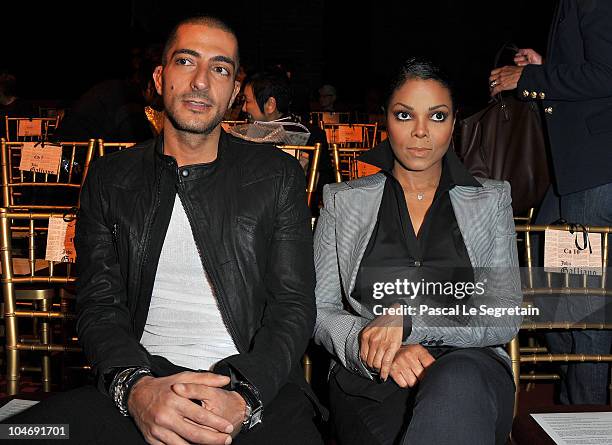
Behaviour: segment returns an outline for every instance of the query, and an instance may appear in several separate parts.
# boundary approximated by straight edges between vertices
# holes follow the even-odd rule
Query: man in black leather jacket
[[[296,160],[275,147],[244,142],[221,131],[220,120],[240,90],[234,76],[238,67],[238,47],[235,35],[224,23],[206,16],[184,20],[174,30],[165,48],[163,64],[153,73],[156,87],[165,100],[166,120],[162,137],[94,161],[82,192],[76,242],[80,278],[77,295],[79,339],[98,378],[98,389],[84,388],[51,398],[12,420],[70,424],[71,439],[76,443],[136,443],[171,444],[199,443],[292,444],[322,443],[312,420],[317,403],[303,377],[300,363],[315,322],[313,251],[309,211],[306,205],[304,174]],[[145,328],[175,309],[167,306],[161,317],[152,304],[159,274],[174,267],[165,260],[165,240],[176,234],[174,211],[181,202],[201,264],[217,309],[215,317],[237,352],[214,363],[211,372],[198,372],[171,361],[163,354],[153,354],[143,341]],[[179,330],[184,327],[180,321],[169,327]]]

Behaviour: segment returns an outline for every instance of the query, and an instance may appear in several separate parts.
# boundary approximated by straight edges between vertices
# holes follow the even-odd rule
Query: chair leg
[[[68,383],[67,366],[66,362],[67,354],[61,354],[60,381],[60,390],[64,391]],[[69,345],[68,324],[66,318],[61,318],[61,330],[62,344],[66,347],[70,346]],[[68,312],[69,308],[67,299],[63,297],[63,293],[64,292],[60,291],[60,312],[65,316]]]
[[[304,377],[308,384],[311,384],[312,374],[312,363],[308,354],[304,354],[302,361],[304,374]]]
[[[50,352],[43,352],[41,369],[42,371],[42,383],[44,392],[51,392],[51,361]],[[49,320],[45,319],[40,323],[41,331],[41,342],[43,345],[47,345],[51,344],[51,336]],[[41,302],[41,311],[47,311],[50,309],[51,301],[44,298]]]
[[[517,334],[510,343],[509,346],[513,375],[515,386],[515,393],[514,414],[515,418],[518,411],[518,406],[520,385],[520,347],[519,343],[518,334]]]
[[[6,378],[7,382],[7,395],[16,395],[19,391],[19,382],[20,379],[19,370],[20,365],[19,360],[19,352],[17,349],[17,320],[14,314],[5,313],[6,333],[6,346],[7,368]]]
[[[9,349],[7,345],[7,395],[14,395],[18,393],[20,384],[19,366],[19,351],[13,349]]]

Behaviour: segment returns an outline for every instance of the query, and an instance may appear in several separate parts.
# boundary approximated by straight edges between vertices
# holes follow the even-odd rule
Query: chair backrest
[[[41,368],[44,391],[51,391],[51,369],[50,352],[77,351],[81,348],[65,344],[51,344],[51,334],[53,330],[49,325],[49,320],[73,318],[71,314],[63,310],[55,311],[51,303],[58,286],[76,283],[73,264],[66,261],[74,261],[76,255],[73,242],[76,213],[30,212],[15,212],[5,208],[0,208],[0,258],[2,273],[2,287],[4,303],[4,314],[7,364],[6,373],[7,393],[11,395],[19,392],[20,367],[20,351],[36,351],[43,354]],[[18,318],[40,319],[40,335],[29,341],[20,340]],[[40,306],[24,308],[16,304],[18,299],[32,299],[39,299]],[[39,289],[46,296],[41,299],[37,297]]]
[[[107,154],[119,151],[130,148],[136,145],[136,142],[106,142],[101,139],[97,139],[97,148],[98,156],[102,157]]]
[[[330,144],[337,144],[341,147],[367,147],[372,148],[377,142],[377,134],[378,124],[332,124],[324,123],[323,128],[326,134],[327,139]]]
[[[339,123],[347,124],[351,122],[351,112],[331,112],[318,111],[314,112],[309,112],[309,120],[311,125],[317,125],[323,128],[323,124],[341,124]]]
[[[0,232],[1,256],[3,284],[72,283],[76,281],[76,274],[73,265],[75,256],[74,251],[74,227],[77,216],[75,212],[52,212],[32,210],[28,211],[19,210],[15,211],[0,207]],[[24,258],[26,262],[22,264],[19,260]]]
[[[0,145],[2,172],[2,207],[13,210],[26,208],[31,209],[67,209],[78,207],[80,189],[85,179],[95,148],[95,141],[92,139],[87,142],[69,142],[47,143],[21,142],[8,142],[2,139]]]
[[[524,252],[525,270],[523,284],[523,295],[537,295],[557,293],[561,294],[570,292],[574,294],[594,294],[608,288],[608,278],[607,273],[610,235],[612,227],[598,226],[542,225],[520,224],[516,226],[517,234],[524,234]],[[582,239],[586,235],[591,246],[591,249],[601,253],[601,275],[590,274],[585,267],[583,275],[572,272],[581,272],[568,266],[567,271],[548,271],[543,268],[534,254],[535,247],[533,237],[534,233],[543,237],[547,230],[569,233],[576,237],[581,237],[581,240],[576,239],[577,244],[583,243]],[[593,234],[601,236],[601,245],[592,242]],[[573,276],[580,275],[580,281],[581,287],[576,287],[576,280],[569,279]],[[597,277],[597,287],[593,288],[593,279],[588,277]],[[558,280],[560,287],[554,285],[555,277],[564,277]],[[537,280],[536,273],[541,274],[541,280]],[[539,245],[543,244],[540,238]],[[516,220],[523,217],[515,217]],[[611,293],[608,291],[601,294]]]
[[[248,120],[225,120],[221,122],[221,125],[224,130],[224,131],[229,132],[231,127],[239,125],[243,125],[248,124]]]
[[[341,147],[336,144],[332,144],[333,163],[336,182],[341,182],[346,180],[350,180],[376,173],[379,169],[373,166],[363,163],[357,159],[364,153],[371,149],[368,147]]]
[[[536,208],[530,208],[525,215],[514,215],[514,219],[515,225],[522,224],[530,224],[532,223]],[[525,240],[523,232],[517,234],[517,242],[521,243]],[[519,253],[521,250],[519,245],[519,247]]]
[[[535,213],[535,208],[530,208],[525,215],[514,215],[514,218],[515,224],[531,224],[532,221]]]
[[[282,145],[276,146],[297,159],[307,171],[307,185],[306,189],[308,206],[311,206],[312,197],[317,185],[321,147],[321,143],[317,143],[313,146],[291,145]]]
[[[13,117],[5,116],[5,135],[0,135],[8,141],[48,141],[55,131],[58,125],[59,119],[59,115],[52,117],[31,118],[19,117]]]
[[[595,311],[591,312],[589,308],[596,308],[597,304],[593,301],[588,304],[579,304],[570,311],[562,309],[575,299],[597,298],[600,304],[607,299],[611,299],[605,306],[612,304],[612,291],[608,276],[609,244],[612,231],[612,227],[556,225],[532,225],[527,223],[516,225],[517,234],[524,245],[525,267],[522,268],[522,290],[524,298],[523,306],[537,308],[541,316],[534,318],[528,316],[523,319],[521,330],[524,334],[535,331],[597,329],[612,330],[612,320],[606,319],[603,313]],[[612,362],[612,354],[549,354],[546,348],[533,346],[521,348],[518,334],[509,345],[509,351],[511,358],[516,389],[515,399],[515,415],[518,404],[519,384],[520,380],[542,380],[559,379],[559,374],[549,374],[521,373],[521,365],[556,362]],[[595,258],[596,267],[592,269],[586,262],[577,267],[547,269],[542,267],[536,246],[543,246],[542,238],[549,229],[551,235],[556,237],[560,232],[581,238],[571,239],[572,251],[577,241],[583,251],[590,245],[594,253],[601,252],[601,257]],[[557,240],[547,248],[563,252],[563,241]],[[576,311],[576,307],[585,307],[584,312]],[[532,217],[532,211],[527,216],[517,218],[527,219]],[[595,275],[595,269],[599,269],[599,275]]]
[[[66,109],[57,107],[49,106],[38,106],[38,113],[39,117],[44,118],[57,118],[56,127],[60,126],[66,112]]]

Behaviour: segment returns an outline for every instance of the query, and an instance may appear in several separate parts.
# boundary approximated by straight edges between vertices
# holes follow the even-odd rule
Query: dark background
[[[442,64],[455,81],[464,115],[484,105],[488,99],[487,79],[496,51],[506,40],[544,52],[548,30],[555,0],[510,0],[504,3],[476,0],[401,1],[335,2],[330,0],[292,1],[166,1],[146,0],[112,1],[100,2],[44,2],[12,2],[10,11],[4,10],[0,35],[0,68],[9,69],[17,75],[21,96],[32,99],[55,99],[69,103],[98,81],[125,76],[129,69],[131,48],[163,41],[171,26],[179,19],[194,13],[210,13],[227,20],[238,31],[243,62],[250,69],[261,69],[273,62],[281,61],[292,67],[294,83],[307,95],[312,95],[322,83],[329,83],[337,87],[340,101],[350,107],[362,107],[370,90],[384,91],[387,78],[397,63],[411,55],[424,55]],[[382,100],[379,93],[370,92],[370,103],[378,103]]]

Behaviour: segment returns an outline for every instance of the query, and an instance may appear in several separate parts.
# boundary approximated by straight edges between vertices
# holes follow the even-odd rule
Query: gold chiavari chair
[[[136,145],[136,142],[106,142],[102,139],[97,139],[97,146],[98,156],[102,157],[108,154],[124,150],[132,147]]]
[[[2,139],[0,143],[2,170],[2,177],[3,207],[9,209],[67,210],[78,206],[79,192],[87,173],[95,148],[95,142],[92,138],[87,142],[69,142],[47,143],[36,145],[34,148],[40,149],[44,154],[45,150],[59,149],[60,155],[58,173],[42,173],[34,171],[19,169],[28,167],[22,165],[22,155],[25,149],[32,148],[35,144],[31,142],[9,142]],[[32,157],[39,156],[39,152],[35,152]]]
[[[2,286],[4,301],[4,313],[6,330],[7,380],[7,394],[12,395],[18,393],[21,372],[40,371],[42,375],[43,389],[46,393],[51,390],[51,352],[78,352],[80,348],[71,344],[53,344],[50,320],[65,320],[73,317],[65,311],[53,311],[52,302],[59,287],[75,282],[72,264],[44,260],[43,252],[47,246],[46,238],[50,218],[61,218],[65,221],[75,221],[76,213],[57,213],[40,211],[24,212],[1,208],[0,213],[0,246],[2,269]],[[41,321],[38,329],[30,339],[20,336],[18,318],[30,318]],[[42,353],[41,367],[21,366],[20,354],[25,351]],[[18,243],[27,240],[26,253],[19,258],[14,242]],[[33,306],[28,310],[18,308],[17,301],[24,299],[31,301]],[[45,286],[44,290],[36,289],[40,285]]]
[[[231,128],[231,127],[235,126],[248,124],[248,120],[225,120],[221,122],[221,125],[224,131],[229,132]]]
[[[364,153],[371,149],[368,147],[341,147],[336,144],[331,144],[336,182],[341,182],[345,180],[349,180],[375,173],[379,170],[377,168],[364,163],[358,162],[358,158]]]
[[[312,201],[312,197],[316,189],[321,147],[321,143],[317,143],[313,146],[289,145],[276,146],[289,154],[290,154],[301,162],[303,158],[309,158],[307,170],[307,186],[306,190],[307,196],[307,203],[310,208]]]
[[[66,109],[53,106],[38,106],[38,116],[42,118],[57,118],[57,126],[59,126],[66,112]]]
[[[366,147],[370,148],[374,147],[377,142],[378,123],[368,124],[329,124],[325,122],[322,127],[326,134],[327,139],[329,144],[337,144],[341,147]]]
[[[5,124],[6,134],[1,136],[8,141],[15,141],[19,142],[28,141],[47,141],[54,133],[58,125],[59,120],[59,116],[35,118],[17,117],[13,117],[5,116]]]
[[[526,214],[522,215],[514,215],[513,220],[514,218],[515,225],[522,224],[528,225],[532,223],[535,212],[536,209],[532,207],[528,210]],[[524,238],[521,234],[517,234],[517,242],[522,243],[524,242]],[[522,250],[519,245],[519,252],[523,251]]]
[[[318,125],[323,129],[323,123],[330,124],[347,124],[351,122],[351,112],[330,112],[319,111],[315,112],[309,112],[309,120],[311,125]]]
[[[79,194],[95,150],[95,141],[92,139],[87,142],[68,142],[40,144],[31,142],[12,142],[0,141],[0,148],[2,163],[2,172],[3,208],[9,212],[58,212],[75,211],[79,204]],[[49,311],[58,305],[65,314],[68,308],[69,295],[48,281],[36,280],[26,287],[20,286],[13,295],[15,304],[20,308],[37,306],[44,311]],[[17,225],[28,223],[22,218],[12,220],[11,240],[18,240],[16,244],[27,242],[29,235],[28,226],[18,228]],[[48,331],[45,318],[33,317],[33,333],[42,332],[44,342]],[[27,170],[34,163],[21,165],[24,157],[30,160],[38,158],[45,173]],[[43,387],[48,390],[50,383],[48,360],[43,356]],[[54,173],[47,172],[52,164],[60,168]],[[25,258],[16,258],[16,265],[21,264]],[[47,152],[55,153],[47,159],[43,159]],[[54,303],[59,291],[60,303]]]
[[[515,223],[517,224],[521,223],[526,225],[531,223],[533,220],[534,215],[535,211],[535,208],[530,208],[526,214],[524,215],[515,215],[514,218]]]
[[[545,304],[544,299],[565,298],[576,299],[598,296],[602,298],[612,298],[612,291],[607,281],[607,273],[610,235],[612,227],[575,227],[568,225],[537,225],[524,224],[516,226],[516,232],[524,235],[526,266],[523,270],[522,283],[524,299],[524,306],[539,307],[534,303],[533,298],[540,298],[540,302]],[[523,347],[519,342],[520,334],[531,334],[542,331],[563,330],[567,331],[584,329],[603,330],[612,329],[612,320],[590,320],[586,317],[581,320],[536,320],[529,318],[524,319],[519,334],[509,343],[508,347],[511,358],[516,389],[515,400],[515,416],[518,408],[519,386],[520,381],[559,380],[559,374],[537,374],[533,371],[523,374],[520,367],[527,364],[585,362],[612,362],[612,354],[603,355],[587,354],[550,354],[546,347],[539,346],[530,339],[529,344]],[[602,272],[601,276],[577,275],[563,273],[547,272],[536,266],[536,259],[533,254],[533,246],[532,234],[543,236],[547,229],[559,230],[581,234],[585,231],[589,234],[602,234],[601,258]],[[609,388],[612,396],[612,380]],[[597,283],[592,283],[593,278]]]

